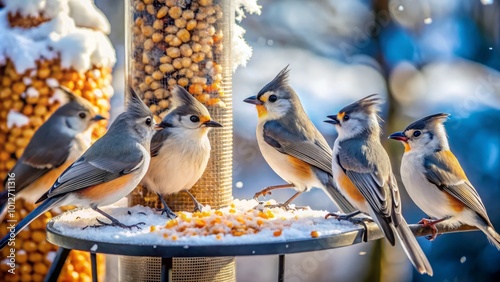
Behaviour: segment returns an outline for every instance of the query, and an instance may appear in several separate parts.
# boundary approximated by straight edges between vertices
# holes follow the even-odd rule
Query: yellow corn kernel
[[[206,226],[206,225],[205,221],[198,219],[195,221],[195,226],[198,228],[202,228]]]
[[[168,221],[165,226],[167,228],[171,228],[178,225],[178,221],[176,219],[172,219]]]

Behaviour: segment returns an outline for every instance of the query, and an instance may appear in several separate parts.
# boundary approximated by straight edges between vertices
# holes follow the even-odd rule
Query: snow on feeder
[[[243,6],[250,12],[261,12],[254,1],[239,1],[238,4],[229,0],[130,0],[126,6],[127,76],[129,85],[136,90],[154,114],[158,123],[169,111],[171,92],[174,85],[182,86],[207,107],[212,118],[225,127],[209,132],[212,150],[210,160],[204,175],[190,191],[201,204],[217,208],[228,206],[232,201],[232,89],[231,80],[233,68],[240,64],[244,64],[251,54],[251,50],[242,39],[244,30],[239,28],[234,31],[236,13],[241,21],[244,12],[239,9]],[[173,281],[191,281],[200,280],[204,277],[216,277],[215,281],[235,281],[235,265],[233,257],[216,258],[180,258],[173,261]],[[145,281],[160,275],[160,258],[143,258],[121,257],[120,262],[120,278],[132,281]],[[129,206],[140,204],[155,207],[162,207],[156,194],[148,191],[147,187],[139,186],[129,197]],[[175,211],[193,211],[193,203],[188,194],[183,192],[165,197],[167,204]],[[239,49],[232,49],[234,37],[238,43]],[[136,271],[141,268],[148,271]]]
[[[28,0],[24,1],[2,0],[4,6],[0,11],[0,33],[2,37],[0,44],[0,173],[2,180],[14,165],[35,132],[61,104],[60,96],[56,95],[54,88],[59,85],[65,86],[91,103],[97,113],[107,117],[110,107],[109,100],[114,91],[111,87],[111,71],[115,61],[115,52],[106,35],[110,32],[109,22],[89,0],[84,3],[74,0]],[[48,220],[62,211],[48,212],[33,222],[29,229],[21,232],[16,239],[17,267],[18,271],[16,275],[9,274],[4,260],[0,265],[0,281],[41,281],[49,269],[56,247],[45,242],[45,225]],[[66,263],[59,281],[66,281],[90,279],[90,262],[87,254],[74,251]],[[17,198],[14,217],[21,218],[34,209],[34,205],[27,201]],[[106,129],[106,122],[101,122],[94,127],[92,134],[93,141],[103,135]],[[4,220],[0,227],[2,237],[8,230]],[[9,248],[4,248],[2,255],[6,257]],[[100,258],[101,269],[104,269],[104,259]]]

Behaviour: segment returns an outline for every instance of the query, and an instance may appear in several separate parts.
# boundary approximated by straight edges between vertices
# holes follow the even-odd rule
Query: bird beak
[[[162,122],[158,124],[155,124],[154,129],[154,130],[158,131],[163,129],[165,128],[165,124],[164,126],[163,122]]]
[[[328,123],[335,125],[339,125],[340,127],[340,123],[336,115],[329,115],[331,116],[326,116],[331,120],[326,120],[323,122]]]
[[[387,138],[397,140],[399,141],[406,142],[409,140],[408,136],[407,138],[403,132],[396,132],[392,134]]]
[[[207,127],[224,127],[221,124],[215,121],[211,120],[208,121],[203,124]]]
[[[91,118],[91,121],[95,121],[96,122],[101,120],[105,120],[106,118],[100,115],[96,114],[95,116]]]
[[[257,96],[252,96],[247,98],[243,101],[250,104],[259,105],[263,105],[263,102],[258,99]]]

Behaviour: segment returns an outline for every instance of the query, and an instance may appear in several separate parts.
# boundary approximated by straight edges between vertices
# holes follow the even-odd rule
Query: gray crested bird
[[[139,183],[146,173],[150,162],[150,144],[155,128],[155,123],[151,112],[133,90],[130,88],[125,112],[119,115],[110,127],[106,134],[99,139],[80,157],[64,171],[50,188],[37,202],[38,206],[15,226],[13,234],[17,234],[39,216],[55,206],[70,205],[89,207],[107,218],[112,223],[106,223],[98,219],[97,220],[101,225],[118,226],[124,228],[139,227],[140,223],[132,225],[126,225],[99,209],[99,207],[109,205],[128,195]],[[11,234],[7,234],[0,242],[0,249],[11,243]]]
[[[321,188],[344,214],[356,211],[355,207],[343,196],[335,186],[332,177],[331,165],[332,157],[332,151],[325,139],[309,119],[304,110],[296,93],[288,83],[288,77],[289,71],[287,66],[270,82],[261,89],[257,95],[248,98],[243,101],[255,105],[258,113],[258,123],[256,131],[256,136],[260,150],[264,158],[270,166],[281,178],[285,180],[288,184],[267,187],[254,196],[267,195],[271,190],[283,188],[294,188],[297,192],[282,205],[286,207],[302,192],[308,191],[314,187]]]
[[[392,172],[389,156],[382,146],[380,139],[381,134],[378,113],[381,100],[375,95],[370,95],[341,109],[337,115],[331,115],[325,122],[335,125],[338,135],[333,148],[333,159],[332,166],[334,178],[339,188],[348,199],[358,207],[360,211],[339,217],[345,219],[361,212],[369,214],[380,227],[389,242],[394,246],[397,237],[408,257],[419,273],[433,276],[433,269],[410,229],[403,216],[400,195],[396,180]]]
[[[64,93],[66,103],[58,108],[36,131],[15,165],[8,173],[4,181],[4,191],[0,193],[0,210],[3,215],[9,198],[25,198],[28,202],[33,203],[50,188],[60,174],[84,152],[88,149],[91,143],[91,135],[94,125],[104,118],[95,112],[92,105],[86,100],[77,96],[65,87],[60,86],[57,88]],[[9,176],[13,176],[14,182],[9,184]],[[9,192],[8,186],[12,187]]]
[[[222,125],[212,120],[206,107],[198,101],[188,92],[180,86],[175,86],[172,92],[172,108],[159,125],[162,129],[156,132],[151,141],[151,164],[141,184],[157,194],[163,205],[162,213],[166,213],[169,218],[176,218],[166,203],[162,196],[184,191],[192,198],[196,210],[201,211],[202,206],[188,190],[199,180],[206,168],[210,157],[211,147],[208,135],[210,129],[216,127],[222,127]]]
[[[482,231],[496,248],[500,250],[500,236],[495,230],[487,214],[486,210],[478,193],[467,177],[455,155],[451,152],[444,124],[449,115],[444,113],[440,113],[425,117],[409,125],[404,131],[393,133],[389,138],[400,141],[404,144],[405,150],[401,164],[401,177],[409,195],[419,208],[435,220],[424,219],[420,222],[434,229],[431,240],[435,239],[437,232],[435,224],[442,222],[446,225],[454,227],[464,224],[476,227]]]

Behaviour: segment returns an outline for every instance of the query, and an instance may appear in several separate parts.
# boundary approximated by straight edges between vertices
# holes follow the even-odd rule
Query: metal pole
[[[97,263],[96,253],[90,253],[92,277],[92,281],[95,282],[99,281],[98,280],[98,276]]]
[[[161,261],[161,282],[167,282],[172,281],[172,269],[173,263],[172,258],[162,258]]]
[[[280,255],[279,256],[279,269],[278,278],[278,282],[284,282],[285,263],[285,256],[286,255],[282,254]]]
[[[60,247],[59,247],[56,253],[56,255],[52,264],[44,280],[44,282],[56,281],[59,276],[63,266],[64,266],[65,261],[71,250]]]

